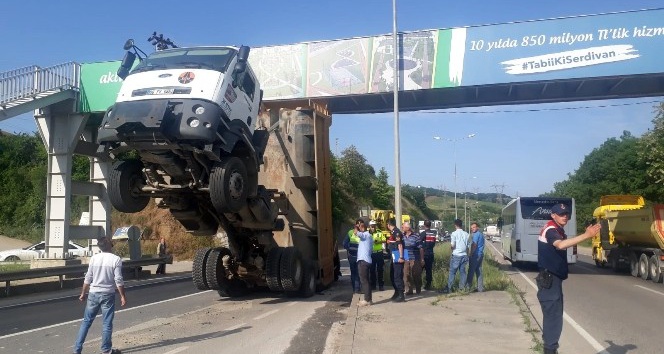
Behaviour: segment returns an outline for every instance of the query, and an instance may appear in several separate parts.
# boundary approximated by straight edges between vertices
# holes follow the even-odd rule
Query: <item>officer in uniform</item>
[[[544,350],[544,354],[556,354],[559,346],[558,342],[562,331],[563,321],[563,302],[562,281],[568,277],[567,248],[574,246],[585,240],[593,237],[601,229],[599,224],[588,226],[583,234],[572,238],[567,237],[563,228],[567,223],[571,214],[571,207],[561,203],[554,205],[551,209],[551,219],[541,231],[538,240],[538,263],[539,273],[536,279],[538,287],[537,296],[541,306],[543,317],[542,337]]]
[[[355,227],[349,230],[345,239],[344,240],[343,245],[347,252],[348,260],[350,269],[351,277],[351,283],[354,293],[361,293],[361,287],[357,263],[358,248],[360,239],[355,233],[355,229],[360,227],[361,225],[364,226],[364,221],[361,219],[356,219]]]
[[[376,286],[378,283],[378,291],[384,291],[384,269],[383,246],[386,242],[386,238],[383,232],[377,228],[377,224],[374,220],[370,220],[369,225],[369,231],[373,238],[373,247],[371,256],[372,262],[370,270],[370,279],[372,290],[376,290]]]
[[[420,234],[420,239],[423,243],[424,255],[425,281],[424,290],[431,290],[432,276],[432,272],[434,260],[434,249],[438,235],[437,230],[431,230],[431,221],[427,219],[424,223],[425,228]]]
[[[388,223],[388,228],[390,231],[390,236],[387,242],[390,253],[393,254],[390,270],[390,279],[394,287],[395,291],[391,299],[395,302],[405,302],[405,297],[404,290],[405,285],[403,279],[405,261],[404,256],[405,249],[404,248],[403,234],[396,226],[396,221],[392,218]]]

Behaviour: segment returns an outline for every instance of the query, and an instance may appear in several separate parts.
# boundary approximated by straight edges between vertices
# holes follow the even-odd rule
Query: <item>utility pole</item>
[[[503,191],[506,186],[504,183],[500,185],[496,184],[495,184],[490,187],[492,187],[496,190],[497,196],[497,200],[499,204],[501,207],[502,209],[503,203]]]

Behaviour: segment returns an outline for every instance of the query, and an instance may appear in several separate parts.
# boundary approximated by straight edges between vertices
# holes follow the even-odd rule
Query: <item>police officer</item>
[[[388,228],[390,231],[390,236],[387,242],[392,259],[390,270],[390,279],[394,287],[395,292],[392,297],[393,302],[404,302],[405,300],[403,276],[405,259],[404,252],[405,252],[402,233],[396,226],[396,221],[392,219],[388,221]]]
[[[588,226],[583,234],[568,239],[563,228],[568,222],[571,212],[571,208],[563,203],[554,205],[551,209],[551,219],[541,231],[538,240],[538,262],[539,274],[536,279],[538,287],[537,297],[540,303],[543,315],[543,323],[542,334],[544,354],[556,354],[559,346],[558,342],[562,331],[563,319],[563,302],[562,281],[568,277],[567,248],[574,246],[585,240],[593,237],[601,229],[599,224]]]
[[[432,276],[432,272],[434,260],[434,249],[438,235],[437,230],[431,230],[431,221],[427,219],[424,223],[425,228],[420,234],[420,238],[422,242],[424,253],[424,266],[426,275],[425,276],[425,283],[424,290],[431,290]]]
[[[378,283],[378,291],[384,291],[384,269],[383,246],[386,241],[386,236],[381,230],[377,228],[377,224],[374,220],[370,220],[369,225],[369,231],[373,238],[373,247],[371,256],[370,281],[372,290],[376,290],[376,286]]]
[[[357,219],[354,228],[350,229],[347,234],[344,240],[343,245],[346,250],[350,269],[351,277],[351,283],[354,293],[361,293],[361,286],[359,276],[357,263],[358,247],[360,239],[355,233],[355,229],[360,227],[360,226],[364,227],[364,221],[361,219]]]

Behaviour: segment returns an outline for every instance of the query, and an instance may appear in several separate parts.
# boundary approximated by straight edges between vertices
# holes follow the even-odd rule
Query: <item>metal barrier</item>
[[[83,276],[88,269],[88,264],[83,265],[74,265],[58,267],[41,268],[19,271],[0,273],[0,282],[5,282],[5,294],[8,298],[10,294],[10,281],[21,280],[58,276],[61,290],[64,285],[64,276],[78,275]],[[123,260],[123,272],[129,271],[133,271],[136,279],[139,279],[140,269],[141,266],[155,265],[163,263],[172,264],[173,259],[171,255],[163,257],[142,259],[138,260]]]

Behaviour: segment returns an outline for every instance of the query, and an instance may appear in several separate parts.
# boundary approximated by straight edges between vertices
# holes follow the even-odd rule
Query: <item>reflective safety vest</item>
[[[372,252],[375,253],[381,252],[382,253],[383,248],[383,244],[386,242],[387,238],[386,234],[382,231],[378,229],[376,229],[376,230],[372,235],[374,243],[373,244]]]
[[[349,257],[357,257],[360,238],[354,233],[354,229],[350,229],[348,232],[346,240],[344,242],[344,247],[346,248]]]

